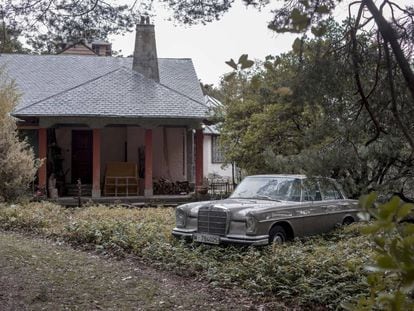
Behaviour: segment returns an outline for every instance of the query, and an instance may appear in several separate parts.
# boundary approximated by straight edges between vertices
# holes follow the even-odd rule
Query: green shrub
[[[53,237],[62,235],[65,224],[70,217],[70,213],[66,210],[54,204],[42,202],[43,203],[33,203],[25,205],[12,205],[0,204],[0,229],[9,230],[23,230],[28,232],[42,234]]]
[[[20,141],[17,131],[16,120],[10,114],[17,104],[19,98],[14,83],[8,80],[0,67],[0,199],[7,201],[13,201],[27,191],[29,184],[33,181],[40,162],[35,159],[33,151],[29,146],[26,141]]]
[[[38,203],[25,206],[0,206],[0,229],[13,230],[25,230],[64,240],[77,245],[87,246],[121,255],[130,252],[152,266],[181,275],[194,277],[208,282],[213,286],[232,288],[243,288],[254,294],[272,297],[306,308],[320,307],[335,310],[344,302],[355,303],[358,298],[370,295],[364,267],[372,254],[372,243],[359,233],[362,224],[356,224],[323,236],[301,239],[281,246],[256,248],[252,247],[199,245],[174,239],[170,234],[174,224],[174,210],[162,208],[129,209],[101,206],[70,210],[64,209],[48,203]]]
[[[99,245],[105,248],[120,248],[125,251],[131,252],[135,252],[149,244],[161,239],[165,239],[170,236],[171,221],[173,217],[172,209],[159,209],[129,210],[122,208],[111,208],[99,206],[80,210],[73,215],[65,230],[64,237],[66,240],[80,244],[86,243]]]
[[[414,214],[414,204],[408,204],[395,197],[383,204],[374,204],[377,199],[376,193],[372,193],[361,198],[361,204],[368,213],[373,216],[375,220],[368,226],[364,228],[363,232],[367,234],[373,242],[375,246],[373,255],[367,265],[367,269],[371,272],[368,278],[371,293],[369,297],[362,297],[358,302],[356,309],[361,310],[383,309],[386,310],[414,310],[414,224],[412,223]],[[354,306],[346,306],[351,310]]]

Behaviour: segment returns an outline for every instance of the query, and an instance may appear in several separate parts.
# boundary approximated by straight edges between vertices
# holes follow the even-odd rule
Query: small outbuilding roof
[[[215,124],[211,125],[205,125],[203,132],[204,134],[209,135],[220,135],[219,126]]]

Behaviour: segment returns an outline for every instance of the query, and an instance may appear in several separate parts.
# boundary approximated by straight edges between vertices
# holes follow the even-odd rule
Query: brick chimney
[[[159,82],[158,60],[157,55],[156,46],[154,25],[150,24],[149,17],[141,17],[141,21],[136,27],[136,32],[135,47],[133,57],[133,69],[148,78]]]

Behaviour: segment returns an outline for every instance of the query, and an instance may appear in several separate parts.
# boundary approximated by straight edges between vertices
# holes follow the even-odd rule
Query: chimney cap
[[[138,24],[143,25],[150,25],[150,18],[147,14],[147,16],[141,16],[140,19],[140,23]]]

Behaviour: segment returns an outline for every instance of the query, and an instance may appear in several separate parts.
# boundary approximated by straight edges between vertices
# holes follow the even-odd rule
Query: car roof
[[[294,174],[263,174],[261,175],[253,175],[247,176],[245,177],[253,178],[266,177],[270,178],[279,177],[284,177],[291,178],[304,179],[308,177],[306,175]]]

